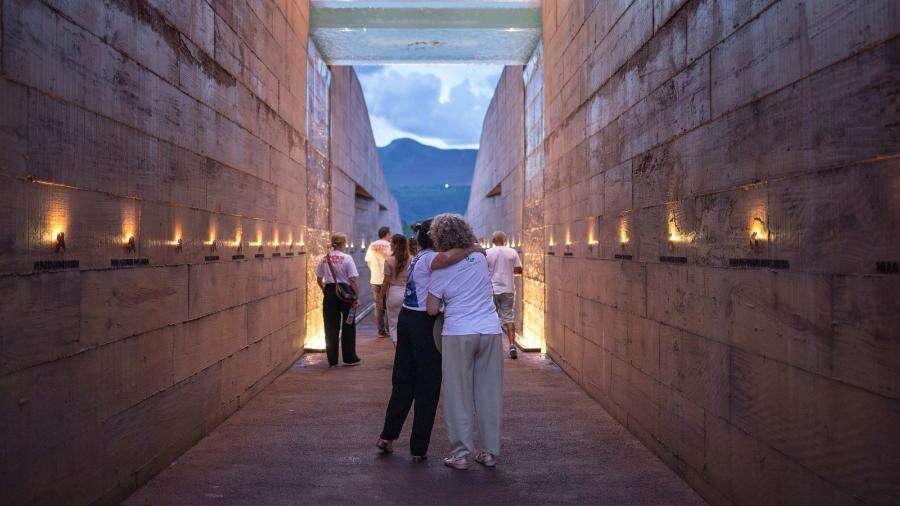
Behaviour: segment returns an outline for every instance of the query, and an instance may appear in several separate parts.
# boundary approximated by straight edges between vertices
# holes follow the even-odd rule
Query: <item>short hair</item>
[[[493,232],[491,240],[493,244],[498,245],[505,245],[507,242],[507,235],[502,231],[497,231]]]
[[[381,239],[390,234],[390,230],[388,226],[383,226],[378,229],[378,238]]]
[[[433,248],[433,244],[430,230],[432,223],[432,219],[428,218],[420,223],[416,231],[416,240],[420,249],[420,250],[431,249]]]
[[[342,248],[346,246],[347,242],[347,237],[345,234],[338,233],[331,235],[331,246],[334,248]]]
[[[477,240],[468,224],[463,217],[457,214],[446,213],[435,216],[431,225],[431,236],[435,246],[438,251],[446,251],[455,248],[460,248],[469,246],[477,242]]]

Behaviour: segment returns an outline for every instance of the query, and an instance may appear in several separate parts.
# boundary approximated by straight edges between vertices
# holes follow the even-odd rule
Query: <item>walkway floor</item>
[[[550,361],[529,353],[516,361],[506,360],[503,450],[497,469],[489,470],[475,464],[466,472],[443,467],[441,460],[448,450],[447,437],[439,411],[428,462],[414,465],[409,458],[407,442],[410,419],[391,456],[380,456],[374,446],[389,395],[393,348],[388,340],[373,338],[374,327],[367,321],[359,326],[362,367],[327,369],[323,355],[307,355],[241,409],[127,500],[126,504],[323,504],[550,504],[703,504],[702,500]]]

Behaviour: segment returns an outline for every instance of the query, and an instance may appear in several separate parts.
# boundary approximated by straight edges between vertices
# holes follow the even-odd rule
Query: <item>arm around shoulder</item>
[[[466,258],[470,254],[474,252],[480,252],[484,255],[484,250],[480,245],[474,244],[464,248],[456,248],[446,251],[438,253],[432,260],[431,265],[431,270],[437,270],[445,268],[455,264]]]

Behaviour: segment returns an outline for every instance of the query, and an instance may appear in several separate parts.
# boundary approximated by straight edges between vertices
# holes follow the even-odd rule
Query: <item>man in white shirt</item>
[[[520,258],[516,250],[507,246],[507,235],[501,231],[495,231],[492,236],[493,247],[486,251],[488,268],[491,274],[491,280],[494,302],[504,330],[509,342],[509,356],[512,360],[517,358],[515,343],[515,284],[514,275],[521,275],[523,271]]]
[[[390,229],[387,227],[381,227],[378,231],[378,240],[372,242],[368,248],[364,259],[368,266],[371,274],[370,279],[375,307],[375,322],[379,337],[383,338],[388,336],[387,324],[385,316],[385,300],[387,289],[383,286],[384,276],[384,264],[386,259],[392,254],[391,249],[391,245],[388,239],[390,235]]]

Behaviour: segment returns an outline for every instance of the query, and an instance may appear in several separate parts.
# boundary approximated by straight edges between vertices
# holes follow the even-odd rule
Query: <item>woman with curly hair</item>
[[[470,253],[468,247],[438,254],[433,248],[430,228],[432,220],[426,220],[414,229],[420,249],[414,257],[409,260],[404,296],[397,322],[397,341],[392,376],[392,389],[385,415],[383,429],[375,444],[382,453],[393,453],[393,442],[398,438],[410,409],[414,408],[413,426],[410,435],[410,451],[414,462],[423,462],[426,457],[441,390],[441,356],[433,337],[435,317],[426,311],[427,292],[433,270],[456,263]]]
[[[500,322],[494,305],[491,280],[485,255],[478,252],[471,252],[460,261],[446,268],[433,271],[428,287],[427,313],[436,316],[444,303],[444,320],[442,334],[442,366],[444,381],[444,415],[453,453],[444,460],[445,465],[460,470],[468,468],[470,458],[488,467],[494,467],[500,448],[500,432],[502,405],[502,374],[503,354]],[[460,215],[442,214],[435,217],[431,225],[431,235],[435,248],[440,252],[466,248],[476,241],[470,227]],[[475,452],[472,405],[483,450]]]

